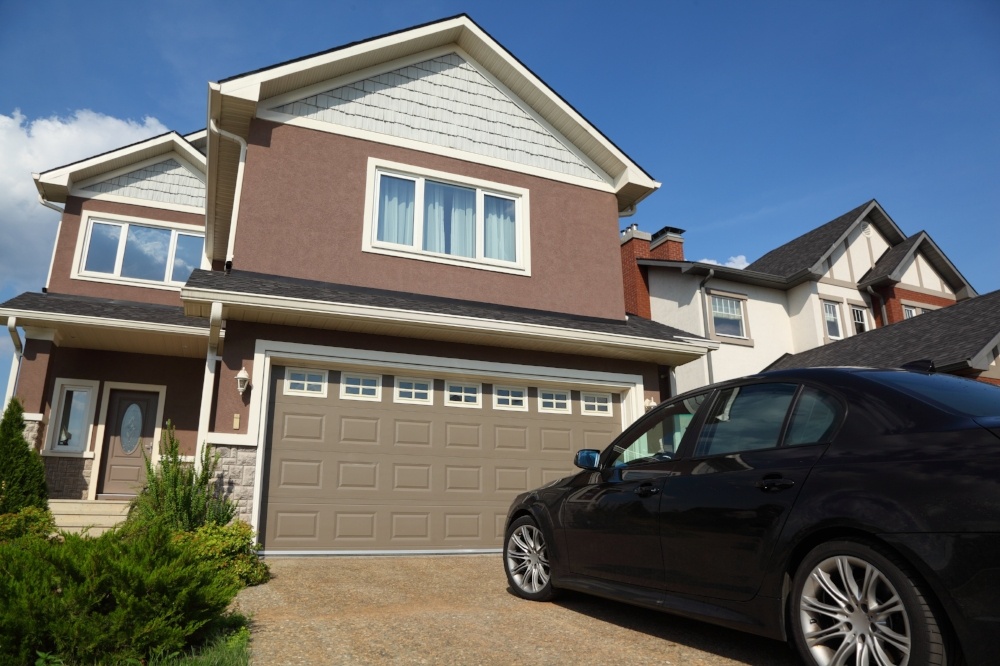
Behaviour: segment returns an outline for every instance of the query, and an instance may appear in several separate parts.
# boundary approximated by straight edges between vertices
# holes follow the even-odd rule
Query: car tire
[[[531,517],[523,516],[510,524],[505,536],[503,553],[505,570],[509,584],[513,592],[522,598],[535,601],[547,601],[555,597],[555,590],[552,585],[548,553],[548,539]]]
[[[804,559],[795,573],[789,607],[791,639],[804,664],[827,666],[843,664],[871,664],[879,666],[944,666],[949,663],[948,645],[944,628],[921,584],[902,561],[890,553],[860,541],[844,540],[825,543],[813,549]]]

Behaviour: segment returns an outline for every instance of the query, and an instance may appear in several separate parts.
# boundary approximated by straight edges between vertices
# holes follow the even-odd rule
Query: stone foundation
[[[41,450],[43,442],[44,428],[44,424],[39,420],[34,420],[24,419],[24,429],[23,433],[24,437],[32,448],[37,451]]]
[[[46,480],[50,499],[86,500],[87,496],[93,463],[93,458],[62,457],[46,456],[42,458],[45,466]]]
[[[214,446],[213,450],[219,454],[217,481],[221,483],[226,495],[237,505],[237,517],[250,523],[254,494],[254,482],[256,467],[257,449],[250,447],[238,447]]]

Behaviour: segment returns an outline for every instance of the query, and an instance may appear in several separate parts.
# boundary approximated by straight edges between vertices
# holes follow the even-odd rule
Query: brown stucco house
[[[54,506],[92,516],[132,496],[143,481],[141,452],[155,456],[163,423],[172,420],[185,453],[195,459],[206,445],[220,454],[224,482],[269,552],[463,552],[499,549],[506,507],[514,494],[567,474],[576,449],[602,446],[668,391],[673,368],[702,356],[718,344],[625,311],[618,223],[660,184],[474,22],[463,15],[289,61],[209,84],[207,130],[186,137],[172,133],[35,176],[42,202],[64,206],[46,291],[19,295],[0,307],[20,355],[15,393],[24,403],[32,439],[44,457]]]

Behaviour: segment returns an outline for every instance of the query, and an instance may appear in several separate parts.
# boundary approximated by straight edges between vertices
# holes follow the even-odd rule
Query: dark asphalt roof
[[[939,369],[959,364],[980,354],[1000,333],[1000,290],[970,298],[948,307],[926,312],[909,319],[796,354],[783,356],[767,369],[781,369],[826,366],[898,367],[911,361],[931,359]]]
[[[746,267],[746,270],[775,275],[787,278],[813,266],[823,257],[851,226],[874,200],[872,199],[827,223],[769,252]]]
[[[208,318],[184,316],[183,307],[150,304],[128,301],[62,294],[27,292],[13,298],[0,305],[0,309],[19,310],[31,312],[134,321],[155,324],[182,326],[200,328],[208,328]]]
[[[322,302],[364,306],[555,327],[673,341],[683,338],[704,339],[699,336],[631,314],[624,320],[603,319],[454,299],[305,280],[234,270],[229,274],[217,271],[195,270],[184,288],[192,288]]]
[[[900,265],[914,246],[924,237],[922,232],[909,237],[903,242],[891,248],[883,254],[858,284],[863,285],[874,284],[881,280],[890,276]]]

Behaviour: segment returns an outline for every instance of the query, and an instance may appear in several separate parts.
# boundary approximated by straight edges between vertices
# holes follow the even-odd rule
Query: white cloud
[[[722,266],[739,269],[744,269],[751,263],[747,261],[746,256],[741,254],[736,256],[731,256],[726,262],[722,263],[717,260],[707,258],[701,259],[696,263],[703,263]]]
[[[116,118],[87,110],[79,110],[67,117],[52,117],[30,120],[17,109],[10,116],[0,114],[0,188],[0,302],[23,291],[36,291],[43,287],[47,274],[59,214],[40,205],[31,174],[54,168],[165,132],[167,128],[155,118],[147,117],[140,121]]]

